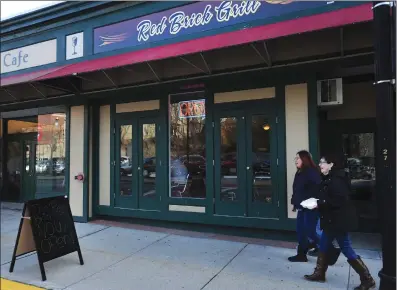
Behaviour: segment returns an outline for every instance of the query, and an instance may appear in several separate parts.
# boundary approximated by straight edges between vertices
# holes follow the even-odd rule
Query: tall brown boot
[[[353,289],[357,290],[365,290],[374,289],[376,285],[376,284],[368,269],[359,256],[357,259],[347,260],[350,265],[360,277],[361,284],[357,287]]]
[[[304,277],[306,280],[318,282],[325,282],[326,280],[326,275],[325,275],[328,268],[328,265],[326,259],[326,254],[320,251],[318,255],[316,267],[312,275],[305,275]]]

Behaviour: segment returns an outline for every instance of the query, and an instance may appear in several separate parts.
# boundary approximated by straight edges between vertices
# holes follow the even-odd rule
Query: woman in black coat
[[[350,266],[360,275],[361,284],[354,290],[366,290],[375,288],[375,282],[365,264],[352,248],[350,239],[348,233],[356,227],[357,216],[349,201],[350,185],[342,164],[340,156],[326,156],[321,159],[319,165],[321,169],[322,179],[320,193],[318,198],[317,205],[320,215],[320,224],[323,231],[320,241],[320,250],[317,261],[317,265],[312,275],[305,275],[306,280],[321,282],[325,282],[325,275],[328,267],[327,258],[327,253],[332,245],[332,241],[336,239],[342,252],[346,257]]]

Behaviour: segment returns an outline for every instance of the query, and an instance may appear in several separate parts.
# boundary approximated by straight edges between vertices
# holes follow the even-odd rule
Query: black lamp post
[[[395,43],[391,43],[394,38],[395,26],[392,9],[395,9],[395,3],[391,2],[374,1],[373,4],[374,26],[375,62],[376,113],[377,117],[377,152],[376,156],[377,162],[376,178],[377,182],[377,192],[379,199],[379,217],[382,242],[383,266],[379,273],[380,281],[380,290],[396,290],[396,109],[395,86],[395,74],[393,77],[392,53]]]

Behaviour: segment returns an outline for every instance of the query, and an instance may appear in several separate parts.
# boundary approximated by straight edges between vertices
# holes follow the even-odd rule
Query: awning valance
[[[158,47],[90,60],[29,73],[0,78],[2,87],[18,84],[57,78],[73,75],[97,71],[134,64],[147,62],[179,56],[214,50],[221,48],[244,44],[262,40],[272,39],[285,36],[352,24],[362,22],[370,21],[373,17],[370,3],[348,8],[346,8],[321,14],[304,17],[273,24],[240,30],[231,32]]]

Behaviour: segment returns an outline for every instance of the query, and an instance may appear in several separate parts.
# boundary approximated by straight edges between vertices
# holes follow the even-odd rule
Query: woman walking
[[[318,219],[318,214],[317,210],[304,209],[300,204],[303,201],[310,198],[317,198],[319,191],[319,187],[321,180],[320,173],[312,159],[311,155],[308,151],[302,150],[297,153],[295,160],[295,164],[297,168],[293,184],[293,193],[291,201],[294,210],[298,211],[297,216],[297,223],[296,227],[298,239],[297,255],[287,258],[291,262],[307,262],[307,254],[308,250],[317,246],[319,242],[319,238],[316,232],[316,227]],[[309,244],[309,237],[311,241]]]
[[[352,248],[348,232],[354,229],[357,223],[357,217],[355,211],[350,206],[349,200],[350,186],[343,168],[342,158],[332,155],[323,157],[320,161],[320,167],[322,175],[322,179],[320,192],[317,203],[317,207],[319,211],[321,227],[323,231],[321,236],[320,245],[320,250],[318,255],[317,264],[313,274],[303,276],[310,281],[325,282],[328,265],[327,258],[327,253],[332,245],[332,241],[336,239],[342,252],[346,257],[350,265],[360,277],[361,283],[355,290],[366,290],[375,288],[375,282],[365,264]]]

